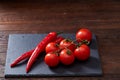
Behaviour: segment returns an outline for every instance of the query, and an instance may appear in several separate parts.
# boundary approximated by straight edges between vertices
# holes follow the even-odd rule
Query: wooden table
[[[27,1],[22,0],[20,3],[20,0],[13,1],[5,2],[6,1],[0,2],[0,80],[4,80],[4,71],[6,55],[8,42],[8,36],[9,34],[30,33],[34,34],[35,33],[44,33],[52,31],[62,31],[66,33],[73,33],[77,31],[79,29],[83,27],[90,29],[93,33],[97,35],[98,46],[99,48],[99,52],[101,60],[103,72],[103,76],[99,77],[52,77],[32,78],[24,78],[24,80],[50,80],[48,79],[57,80],[55,79],[60,80],[60,79],[65,80],[79,80],[77,79],[84,80],[120,80],[120,1],[118,0],[95,0],[97,1],[91,0],[87,1],[83,0],[66,0],[68,1],[62,0],[49,0],[43,1],[37,0],[33,1],[25,0]],[[23,80],[23,78],[17,79],[19,78],[14,78],[14,80]],[[9,78],[6,80],[13,80],[13,78]]]

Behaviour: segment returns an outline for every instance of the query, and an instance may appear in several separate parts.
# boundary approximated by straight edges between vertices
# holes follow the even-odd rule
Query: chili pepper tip
[[[16,65],[12,64],[9,66],[13,67]]]
[[[26,69],[26,73],[30,72],[28,71],[30,70]]]

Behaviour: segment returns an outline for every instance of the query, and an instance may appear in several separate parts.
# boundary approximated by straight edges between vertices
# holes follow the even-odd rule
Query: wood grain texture
[[[66,33],[72,33],[77,31],[78,29],[83,27],[88,28],[97,36],[99,52],[101,60],[103,71],[103,76],[99,77],[59,77],[29,78],[19,78],[21,79],[12,78],[6,79],[9,80],[50,80],[48,79],[55,80],[83,80],[120,80],[120,41],[120,1],[118,0],[88,0],[90,1],[82,0],[33,0],[14,0],[10,1],[6,0],[4,0],[0,2],[0,80],[5,80],[4,75],[4,70],[8,40],[8,35],[11,34],[17,34],[26,33],[24,34],[33,33],[31,34],[40,33],[47,33],[51,31],[62,31]]]

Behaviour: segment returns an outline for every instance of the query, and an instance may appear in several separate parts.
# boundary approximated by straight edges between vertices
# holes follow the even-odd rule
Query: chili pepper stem
[[[71,50],[67,49],[67,54],[70,55],[71,55]]]
[[[56,34],[58,35],[64,32],[57,32]]]

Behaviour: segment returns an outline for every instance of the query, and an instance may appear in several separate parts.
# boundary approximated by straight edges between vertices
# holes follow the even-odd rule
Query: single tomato
[[[90,49],[87,45],[83,44],[82,45],[74,50],[74,56],[79,60],[83,61],[87,60],[90,56]]]
[[[51,67],[56,67],[59,63],[59,56],[52,52],[48,53],[45,55],[45,56],[44,60],[47,65]]]
[[[60,44],[60,49],[68,48],[69,49],[72,51],[74,51],[76,47],[76,46],[73,42],[73,41],[69,39],[65,39],[61,41]]]
[[[53,52],[59,49],[59,45],[58,44],[54,42],[49,42],[51,43],[48,43],[45,49],[46,53]]]
[[[85,28],[83,28],[79,30],[78,31],[76,34],[76,39],[79,43],[80,42],[84,43],[88,45],[90,42],[92,38],[92,34],[90,30]]]
[[[63,63],[65,65],[69,65],[73,63],[75,58],[74,57],[73,52],[71,50],[67,49],[63,49],[60,53],[59,55],[61,63]]]

